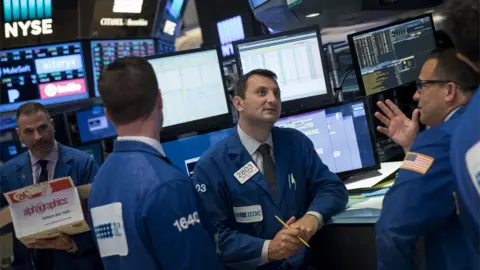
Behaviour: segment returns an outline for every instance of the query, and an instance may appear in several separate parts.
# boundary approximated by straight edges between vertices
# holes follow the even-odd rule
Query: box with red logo
[[[16,236],[20,241],[26,245],[34,243],[36,239],[55,237],[62,232],[71,235],[89,231],[88,224],[85,219],[79,194],[70,177],[65,177],[34,185],[6,193],[4,195],[9,204],[11,219],[13,223]]]

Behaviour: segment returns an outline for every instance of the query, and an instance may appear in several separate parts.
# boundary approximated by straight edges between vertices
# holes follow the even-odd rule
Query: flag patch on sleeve
[[[434,158],[433,158],[429,156],[413,152],[408,152],[400,168],[403,169],[412,171],[417,172],[421,174],[425,174],[430,168],[434,161]]]

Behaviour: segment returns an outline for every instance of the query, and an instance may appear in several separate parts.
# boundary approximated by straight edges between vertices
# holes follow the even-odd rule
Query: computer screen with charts
[[[435,31],[433,21],[431,15],[423,15],[423,16],[377,28],[353,34],[348,36],[349,43],[353,57],[353,62],[356,70],[360,88],[364,95],[376,94],[385,90],[392,89],[411,83],[413,84],[417,79],[423,64],[431,53],[436,47]]]
[[[227,137],[231,133],[232,129],[230,128],[203,134],[189,137],[167,142],[162,144],[163,149],[170,160],[179,168],[186,172],[191,178],[196,164],[198,160],[208,149],[219,141]]]
[[[117,133],[115,128],[112,123],[108,120],[104,113],[104,106],[95,106],[90,109],[76,112],[77,124],[78,129],[80,137],[82,143],[96,141],[108,138],[116,137]]]
[[[303,133],[311,139],[318,154],[322,160],[329,168],[333,173],[351,173],[364,170],[379,168],[379,163],[378,158],[375,152],[373,135],[366,105],[364,101],[358,101],[351,103],[337,105],[323,109],[292,116],[281,118],[275,125],[281,127],[297,129]]]
[[[71,102],[76,100],[85,99],[89,97],[82,46],[80,42],[74,42],[70,43],[56,44],[5,50],[0,50],[0,63],[1,67],[0,78],[0,112],[13,111],[25,102],[34,101],[47,105]]]
[[[170,131],[179,128],[172,133],[192,132],[195,131],[202,132],[196,128],[202,129],[207,128],[208,123],[217,127],[225,125],[230,128],[233,124],[230,107],[228,105],[228,98],[220,60],[220,51],[217,49],[207,49],[205,50],[195,50],[170,54],[148,57],[149,61],[153,68],[157,77],[163,100],[164,131],[162,137],[169,136]],[[188,125],[184,129],[180,128],[181,125]]]
[[[155,54],[155,41],[152,39],[127,39],[125,40],[94,40],[90,42],[91,52],[91,58],[92,60],[95,96],[99,97],[98,86],[98,80],[105,67],[116,59],[131,56],[151,56]]]
[[[281,95],[282,103],[287,106],[285,111],[295,107],[306,107],[324,105],[330,104],[331,98],[331,89],[319,32],[317,27],[309,28],[291,31],[234,42],[234,49],[236,53],[239,72],[243,75],[255,69],[267,69],[276,73],[281,91]]]

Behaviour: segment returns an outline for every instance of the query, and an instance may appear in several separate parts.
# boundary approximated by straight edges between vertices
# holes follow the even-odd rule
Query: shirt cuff
[[[324,225],[323,222],[323,218],[321,214],[317,212],[313,211],[309,211],[305,214],[307,215],[311,215],[314,216],[318,219],[319,223],[318,224],[318,230],[320,230],[323,226]]]
[[[268,255],[269,245],[271,241],[272,240],[265,240],[262,250],[261,258],[260,262],[258,266],[264,265],[265,264],[269,262]]]

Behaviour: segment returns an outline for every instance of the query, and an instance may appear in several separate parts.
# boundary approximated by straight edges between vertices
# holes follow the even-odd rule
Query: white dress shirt
[[[241,128],[240,125],[237,125],[237,131],[239,135],[240,141],[250,155],[260,171],[263,173],[263,158],[261,154],[257,151],[260,146],[264,143],[268,144],[270,147],[270,154],[275,164],[274,155],[274,148],[272,136],[271,132],[264,142],[260,142],[246,134]],[[265,264],[269,262],[268,257],[268,251],[271,240],[265,240],[262,250],[260,265]],[[320,213],[314,211],[310,211],[305,214],[316,216],[319,221],[319,225],[318,228],[320,229],[323,224],[323,218]]]
[[[54,139],[54,145],[52,149],[49,154],[42,158],[38,158],[36,157],[29,151],[30,160],[31,162],[32,174],[33,184],[37,184],[41,173],[41,167],[39,163],[38,165],[38,161],[43,160],[44,160],[48,161],[47,166],[48,176],[48,180],[52,180],[53,179],[57,161],[58,161],[59,153],[58,148],[58,144]]]
[[[166,157],[166,155],[164,151],[162,146],[161,146],[160,142],[155,139],[149,137],[143,136],[119,136],[118,138],[117,136],[117,141],[136,141],[144,143],[152,147],[158,151],[162,156]]]

